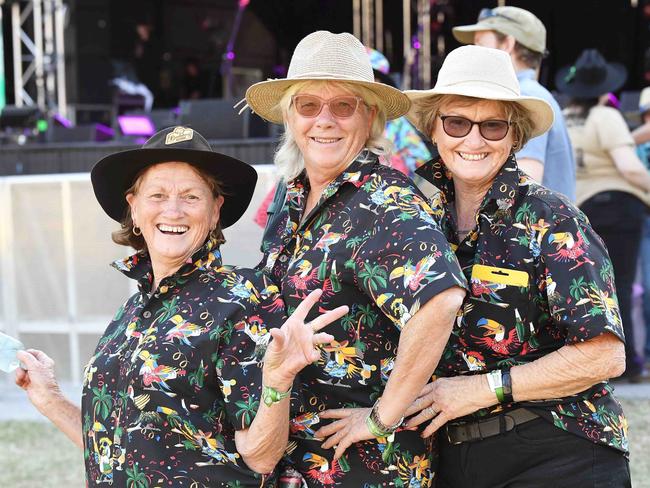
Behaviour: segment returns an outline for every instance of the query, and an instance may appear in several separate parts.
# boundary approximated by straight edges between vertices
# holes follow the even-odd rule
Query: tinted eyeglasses
[[[300,94],[292,96],[292,102],[296,110],[301,116],[311,118],[318,116],[322,110],[323,105],[327,105],[332,115],[338,118],[349,118],[355,113],[362,99],[360,97],[349,95],[339,96],[326,100],[314,95],[307,95]]]
[[[501,13],[497,12],[490,8],[484,8],[479,11],[478,22],[494,17],[498,17],[517,23],[517,21],[510,17]]]
[[[510,122],[503,120],[486,120],[479,122],[473,121],[464,117],[458,116],[452,116],[438,115],[442,121],[443,130],[446,134],[452,137],[459,138],[467,136],[474,125],[478,125],[480,134],[485,140],[496,141],[501,140],[507,135],[510,126]]]

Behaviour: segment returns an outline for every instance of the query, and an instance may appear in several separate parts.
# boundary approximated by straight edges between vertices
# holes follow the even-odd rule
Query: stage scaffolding
[[[441,30],[433,39],[431,27],[434,16],[437,24],[442,25],[446,20],[446,9],[451,0],[402,0],[403,38],[403,47],[404,67],[401,78],[401,89],[429,88],[431,84],[432,58],[442,58],[446,53],[445,40]],[[383,8],[384,0],[353,0],[352,4],[353,18],[353,34],[366,45],[383,52],[385,43]]]
[[[64,31],[67,8],[62,0],[11,0],[6,2],[0,1],[0,5],[4,4],[10,9],[13,51],[14,95],[16,107],[37,105],[44,113],[55,112],[66,117],[67,111],[65,65]]]

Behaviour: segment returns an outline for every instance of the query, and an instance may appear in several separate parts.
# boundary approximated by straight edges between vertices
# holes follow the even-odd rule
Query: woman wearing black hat
[[[576,157],[577,195],[576,203],[588,217],[594,229],[606,243],[613,264],[617,292],[626,341],[626,370],[623,376],[632,381],[639,381],[642,376],[642,359],[636,354],[631,308],[632,285],[635,277],[643,220],[649,201],[650,175],[636,155],[634,141],[620,111],[598,102],[602,96],[621,87],[626,79],[626,70],[622,65],[607,62],[596,49],[584,50],[574,65],[560,70],[555,78],[558,90],[571,96],[571,100],[565,111],[569,133]]]
[[[138,253],[112,266],[138,282],[139,290],[118,310],[85,370],[81,409],[61,395],[53,373],[53,362],[43,351],[29,350],[17,354],[26,368],[18,370],[16,383],[25,389],[34,406],[84,450],[87,486],[153,486],[275,486],[273,468],[287,446],[290,390],[296,373],[319,357],[317,346],[331,341],[333,337],[317,330],[348,312],[343,306],[317,318],[305,327],[304,318],[321,294],[312,292],[283,325],[284,307],[277,290],[259,272],[222,265],[218,246],[223,242],[222,228],[234,224],[247,209],[257,178],[255,170],[244,162],[213,152],[205,139],[192,129],[177,126],[157,133],[139,149],[122,152],[103,158],[92,170],[91,177],[97,200],[109,216],[121,223],[122,228],[112,236],[116,243],[133,246]]]

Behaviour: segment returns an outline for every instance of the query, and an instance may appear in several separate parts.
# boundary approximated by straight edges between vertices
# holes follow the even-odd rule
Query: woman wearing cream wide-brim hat
[[[438,487],[568,486],[629,486],[625,417],[606,380],[621,374],[625,366],[623,336],[610,260],[603,244],[583,214],[564,197],[538,184],[518,169],[514,153],[531,138],[549,129],[553,119],[552,109],[544,100],[520,96],[518,82],[508,55],[499,50],[466,45],[451,52],[444,61],[434,89],[405,92],[414,103],[407,117],[436,144],[439,154],[417,172],[440,190],[431,205],[443,215],[442,227],[472,287],[436,372],[437,380],[427,386],[406,414],[418,414],[408,422],[408,427],[430,421],[425,436],[438,431],[439,458]]]
[[[306,36],[296,47],[286,79],[261,82],[249,88],[245,97],[250,107],[265,119],[285,125],[286,133],[274,159],[286,182],[287,196],[272,218],[263,247],[265,255],[261,265],[278,282],[289,310],[298,305],[311,289],[324,289],[320,307],[325,310],[348,303],[351,313],[327,329],[336,338],[331,347],[323,348],[320,360],[301,373],[302,395],[295,397],[291,440],[297,442],[290,458],[310,486],[328,486],[335,483],[349,488],[392,483],[430,485],[433,476],[427,448],[417,431],[397,431],[407,406],[413,401],[435,368],[463,296],[465,283],[455,259],[421,193],[406,176],[378,161],[389,152],[390,143],[382,137],[386,119],[402,116],[411,104],[398,89],[376,82],[365,47],[352,35],[319,31]],[[322,413],[355,405],[363,408]]]

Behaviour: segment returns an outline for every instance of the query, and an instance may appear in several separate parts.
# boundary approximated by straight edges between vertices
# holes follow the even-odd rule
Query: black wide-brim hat
[[[608,92],[615,91],[623,85],[628,77],[626,67],[618,63],[608,63],[597,49],[586,49],[581,54],[574,65],[561,68],[556,74],[555,81],[557,89],[561,92],[580,99],[595,98]]]
[[[91,171],[91,180],[96,198],[108,216],[121,223],[125,217],[128,206],[125,193],[133,184],[137,175],[144,169],[155,164],[167,162],[186,162],[214,176],[221,185],[224,195],[224,202],[220,211],[220,222],[222,229],[231,226],[244,214],[252,198],[257,180],[257,173],[253,167],[235,158],[213,151],[205,138],[191,128],[178,126],[161,130],[148,139],[141,148],[123,151],[107,156],[97,162]]]

